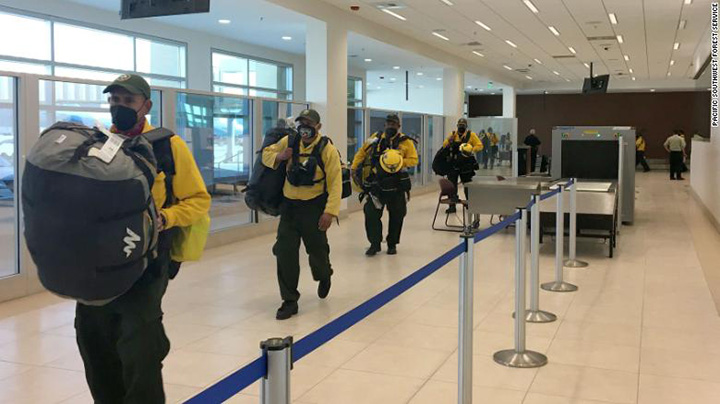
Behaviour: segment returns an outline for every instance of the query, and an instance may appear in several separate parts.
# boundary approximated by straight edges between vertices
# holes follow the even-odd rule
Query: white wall
[[[699,198],[709,212],[714,216],[716,225],[720,223],[720,128],[711,128],[711,142],[695,141],[692,142],[692,153],[690,179],[692,189]]]
[[[399,83],[395,85],[383,87],[381,91],[371,88],[367,92],[367,106],[371,108],[424,113],[430,114],[443,115],[443,90],[442,86],[437,86],[425,87],[421,89],[414,86],[410,86],[409,97],[406,101],[405,85]]]
[[[294,66],[294,98],[298,100],[305,100],[305,61],[304,55],[296,55],[267,48],[236,41],[231,39],[160,23],[153,20],[120,20],[118,14],[61,0],[1,0],[0,5],[44,15],[58,17],[101,27],[106,27],[188,43],[187,61],[188,88],[209,91],[211,87],[212,74],[211,69],[211,49],[218,49],[251,56],[283,62]]]

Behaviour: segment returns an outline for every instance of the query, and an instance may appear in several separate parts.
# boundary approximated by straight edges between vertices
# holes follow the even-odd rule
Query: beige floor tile
[[[553,362],[570,365],[593,367],[604,369],[625,371],[637,373],[639,368],[640,354],[640,348],[621,345],[615,345],[600,343],[593,343],[582,341],[571,341],[556,339],[553,342],[548,351],[548,356]]]
[[[522,404],[613,404],[607,401],[601,401],[578,399],[571,398],[567,397],[555,396],[548,395],[535,393],[529,393],[525,398]]]
[[[642,374],[640,376],[639,399],[638,404],[714,404],[719,402],[720,398],[720,384],[695,380],[662,377]]]
[[[507,335],[513,335],[514,331],[514,321],[511,310],[505,314],[492,314],[487,316],[476,329],[476,330],[480,331],[498,333],[503,333]],[[544,338],[553,338],[560,325],[559,321],[542,324],[537,324],[527,323],[526,328],[527,335]]]
[[[397,325],[391,322],[386,322],[366,319],[353,326],[344,332],[338,335],[337,339],[355,342],[371,343],[374,342]]]
[[[493,356],[495,352],[502,350],[508,349],[513,347],[514,341],[513,336],[508,334],[490,332],[475,330],[473,337],[473,353],[477,355],[489,356]],[[526,336],[526,345],[528,349],[542,353],[546,353],[552,341],[552,338],[539,337],[532,335]]]
[[[171,352],[164,362],[163,375],[165,382],[172,384],[195,387],[205,387],[218,380],[224,376],[240,368],[255,359],[254,357],[241,357],[189,351],[181,350]]]
[[[84,373],[59,369],[37,368],[0,381],[0,402],[18,404],[58,403],[83,393],[87,389]]]
[[[708,381],[720,383],[720,354],[714,354],[706,352],[701,349],[696,351],[676,351],[667,349],[647,348],[643,348],[641,354],[641,361],[640,372],[644,374],[692,379]]]
[[[449,354],[442,352],[406,347],[377,344],[373,344],[346,363],[341,367],[344,369],[401,376],[420,378],[428,378],[448,359]]]
[[[15,376],[27,371],[28,371],[34,368],[27,365],[23,365],[19,364],[0,361],[0,380]]]
[[[427,382],[417,394],[410,400],[409,404],[457,404],[458,385],[454,383],[441,382],[432,380]],[[480,404],[490,403],[494,404],[523,404],[524,393],[519,391],[473,386],[473,404]]]
[[[407,322],[403,322],[376,341],[379,343],[409,347],[441,351],[449,354],[456,349],[458,341],[457,330],[443,327],[435,327]]]
[[[191,343],[198,341],[220,331],[220,328],[182,322],[175,319],[169,319],[164,322],[166,333],[171,342],[171,349],[180,349]]]
[[[633,327],[640,327],[642,319],[642,311],[640,306],[636,307],[629,307],[623,304],[611,305],[586,305],[572,304],[565,316],[565,319],[570,321],[591,322],[610,324],[616,324],[625,325]]]
[[[334,404],[347,402],[351,399],[354,404],[403,404],[408,402],[424,383],[423,379],[384,375],[346,370],[341,369],[332,374],[299,399],[304,402],[319,404]]]
[[[184,350],[188,351],[205,352],[225,355],[246,356],[258,356],[260,353],[260,342],[273,337],[283,337],[287,334],[267,331],[245,330],[230,328],[226,328],[208,336],[208,337],[200,339],[183,347]]]
[[[708,353],[720,355],[720,347],[717,343],[720,339],[720,332],[695,332],[691,333],[684,330],[660,327],[644,327],[642,334],[642,348],[663,349],[675,351],[687,351],[692,352],[703,351]]]
[[[25,337],[5,344],[0,346],[0,360],[10,362],[34,365],[43,365],[59,359],[68,354],[77,351],[77,344],[75,338],[59,336],[40,334],[35,334],[35,336]]]
[[[74,350],[76,351],[71,352],[60,358],[45,365],[45,367],[62,369],[76,371],[80,372],[84,372],[84,364],[81,356],[78,350]]]
[[[622,345],[634,347],[639,347],[642,333],[640,327],[635,327],[624,325],[607,324],[587,322],[580,322],[565,320],[561,325],[554,339],[562,340],[577,341],[592,343],[600,343]]]
[[[346,363],[369,346],[369,343],[360,342],[356,342],[334,339],[325,344],[318,349],[305,356],[300,362],[312,366],[336,368],[341,366]]]
[[[506,389],[521,391],[526,391],[531,384],[537,373],[537,369],[522,369],[510,368],[497,364],[492,357],[479,355],[473,355],[473,385],[477,386]],[[458,362],[457,355],[455,354],[433,375],[432,380],[447,382],[457,383],[458,377]]]
[[[529,391],[535,393],[579,399],[605,401],[613,403],[632,404],[636,402],[638,383],[638,375],[634,373],[557,364],[551,363],[540,369]]]
[[[217,327],[226,327],[240,323],[257,313],[257,311],[241,308],[227,307],[209,306],[205,305],[196,308],[184,313],[172,317],[172,322]]]

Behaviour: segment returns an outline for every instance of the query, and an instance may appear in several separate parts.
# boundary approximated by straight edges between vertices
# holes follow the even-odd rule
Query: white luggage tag
[[[122,146],[125,140],[124,138],[107,130],[107,129],[100,127],[95,127],[100,131],[108,137],[108,138],[104,145],[100,149],[93,147],[88,152],[88,156],[96,157],[108,164],[112,161]]]

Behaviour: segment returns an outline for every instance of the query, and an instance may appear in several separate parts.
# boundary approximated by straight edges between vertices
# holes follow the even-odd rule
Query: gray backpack
[[[151,144],[142,136],[124,140],[120,149],[109,164],[88,154],[92,148],[100,149],[108,139],[101,131],[72,123],[60,122],[44,131],[28,155],[22,182],[22,203],[24,214],[24,233],[31,256],[37,266],[40,281],[50,292],[91,305],[104,305],[128,291],[143,274],[150,259],[154,258],[157,241],[157,212],[151,191],[156,175],[156,162]]]

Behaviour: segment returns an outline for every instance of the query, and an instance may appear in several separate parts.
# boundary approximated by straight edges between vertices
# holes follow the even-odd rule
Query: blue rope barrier
[[[543,201],[553,197],[554,196],[560,193],[560,189],[558,186],[558,188],[550,192],[541,195],[540,200]]]
[[[359,322],[432,274],[466,251],[464,243],[455,247],[397,283],[343,315],[303,338],[294,344],[292,352],[294,362],[301,359],[338,335]]]
[[[474,243],[477,243],[488,238],[493,235],[510,226],[511,224],[520,219],[520,214],[521,213],[517,212],[512,215],[507,217],[502,221],[497,224],[479,232],[475,234],[474,239]]]
[[[263,355],[244,367],[238,370],[185,402],[185,404],[198,404],[221,403],[234,396],[267,374],[267,356]]]

